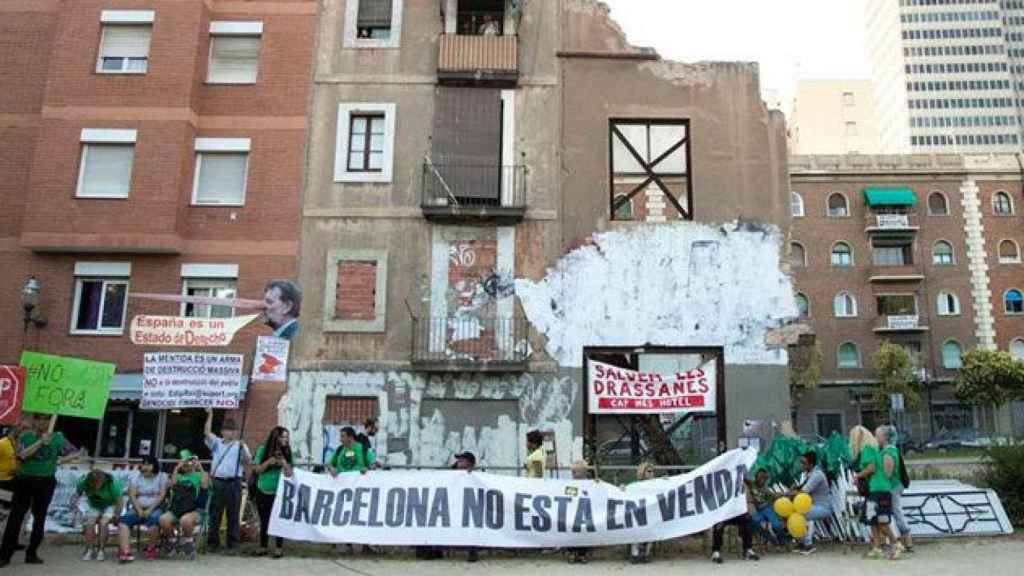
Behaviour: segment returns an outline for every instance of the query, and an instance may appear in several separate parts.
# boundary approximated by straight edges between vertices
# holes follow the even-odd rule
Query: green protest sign
[[[22,353],[20,365],[26,368],[27,376],[22,411],[102,420],[109,396],[111,383],[115,370],[115,364],[104,363],[26,351]]]

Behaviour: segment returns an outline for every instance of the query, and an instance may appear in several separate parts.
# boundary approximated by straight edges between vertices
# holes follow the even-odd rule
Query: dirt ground
[[[650,565],[635,567],[629,565],[618,551],[606,551],[586,566],[568,565],[561,553],[513,552],[483,553],[478,564],[467,564],[464,554],[456,554],[448,559],[427,562],[417,561],[409,554],[352,555],[323,548],[315,550],[293,550],[292,556],[279,560],[241,556],[203,555],[195,563],[178,560],[147,562],[139,560],[130,565],[119,565],[115,562],[84,562],[79,559],[81,549],[74,545],[48,545],[41,552],[47,563],[42,566],[25,566],[19,553],[3,573],[15,576],[119,575],[162,576],[207,574],[219,576],[280,576],[284,574],[313,573],[364,576],[446,576],[482,573],[515,576],[534,574],[552,576],[620,574],[627,570],[655,576],[707,570],[723,576],[756,574],[794,576],[826,574],[830,576],[859,576],[866,574],[999,576],[1024,573],[1024,538],[1017,537],[920,542],[916,554],[895,562],[862,559],[863,550],[839,546],[824,547],[810,557],[783,552],[771,553],[757,563],[741,561],[735,552],[726,554],[724,565],[714,567],[698,548],[665,558],[656,558]]]

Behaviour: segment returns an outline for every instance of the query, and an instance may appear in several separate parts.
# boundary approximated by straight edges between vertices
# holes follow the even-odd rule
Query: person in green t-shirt
[[[856,483],[865,480],[868,484],[868,494],[865,506],[864,520],[871,528],[871,543],[872,547],[867,556],[871,558],[879,558],[883,556],[881,546],[892,539],[890,525],[892,513],[891,478],[894,468],[894,463],[890,455],[884,456],[879,448],[877,440],[871,432],[862,426],[855,426],[850,433],[850,450],[853,460],[858,465],[858,471],[854,478]],[[902,550],[898,543],[893,548],[893,559],[898,558]]]
[[[290,448],[290,433],[286,428],[278,426],[272,429],[265,443],[257,448],[250,473],[257,475],[256,490],[252,497],[259,513],[261,526],[260,537],[260,549],[256,554],[260,556],[266,555],[269,547],[269,523],[281,475],[290,477],[292,473],[293,458]],[[277,537],[275,543],[274,558],[280,558],[283,554],[283,538]]]
[[[882,449],[882,455],[890,458],[893,464],[890,476],[893,517],[893,523],[899,537],[902,541],[902,551],[913,553],[913,545],[910,527],[902,507],[902,495],[905,488],[902,483],[900,471],[902,464],[903,457],[896,443],[898,436],[898,430],[893,426],[880,426],[876,431],[876,437]]]
[[[104,561],[109,524],[118,525],[123,507],[123,488],[120,482],[107,472],[94,468],[90,472],[81,478],[77,485],[75,495],[71,503],[72,510],[77,510],[83,517],[83,535],[85,542],[85,550],[81,559],[86,561],[93,560]],[[119,559],[125,560],[129,551],[121,549],[119,553]]]
[[[327,465],[328,471],[333,477],[340,473],[353,472],[367,473],[368,465],[362,444],[356,441],[356,433],[354,428],[346,426],[340,431],[340,440],[341,444],[334,453]]]

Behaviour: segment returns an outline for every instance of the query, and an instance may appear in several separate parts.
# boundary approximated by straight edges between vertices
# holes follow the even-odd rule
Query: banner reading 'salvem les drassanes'
[[[456,471],[419,472],[373,471],[367,474],[340,474],[336,479],[295,469],[293,477],[280,482],[270,525],[271,535],[310,542],[405,545],[473,546],[508,548],[598,546],[662,540],[700,532],[747,511],[744,480],[757,455],[753,450],[732,450],[688,474],[634,483],[624,490],[609,484],[591,481],[541,480]]]
[[[716,412],[716,390],[717,378],[715,362],[711,361],[689,371],[669,374],[634,371],[595,361],[588,361],[588,403],[590,414],[677,414],[691,412],[712,413]]]

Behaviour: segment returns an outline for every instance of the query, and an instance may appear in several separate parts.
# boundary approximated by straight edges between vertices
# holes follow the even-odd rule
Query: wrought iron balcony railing
[[[528,341],[529,328],[525,318],[479,318],[467,316],[463,317],[433,317],[412,319],[412,363],[415,368],[431,371],[522,371],[526,369],[530,351]]]

